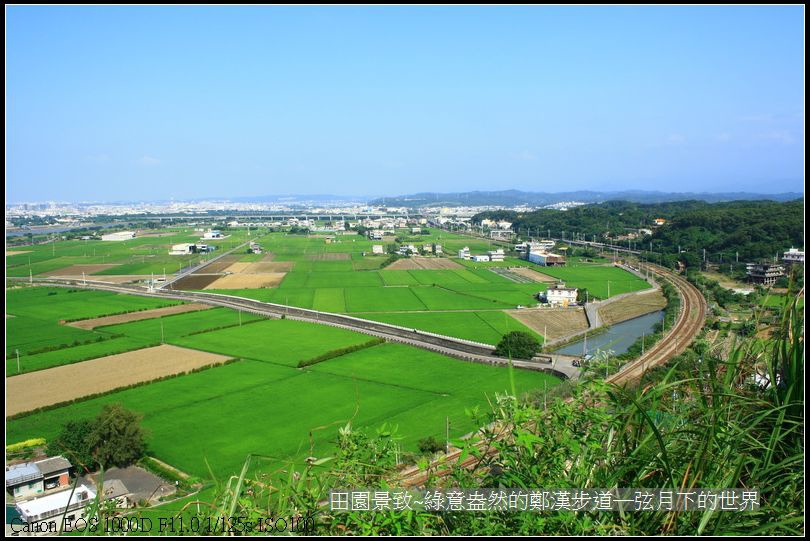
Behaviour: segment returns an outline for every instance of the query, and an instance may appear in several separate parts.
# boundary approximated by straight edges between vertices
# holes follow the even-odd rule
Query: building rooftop
[[[112,479],[104,482],[102,496],[103,499],[112,499],[131,494],[131,492],[120,479]]]
[[[35,464],[31,463],[27,463],[11,466],[6,470],[6,487],[42,478],[42,474]]]
[[[35,465],[44,476],[50,475],[50,474],[70,469],[72,465],[68,460],[63,457],[59,456],[36,462]]]
[[[31,519],[36,520],[46,518],[67,507],[75,505],[83,502],[88,502],[94,499],[96,495],[90,488],[85,485],[79,485],[74,491],[66,490],[49,495],[23,502],[18,503],[17,507],[26,519]]]

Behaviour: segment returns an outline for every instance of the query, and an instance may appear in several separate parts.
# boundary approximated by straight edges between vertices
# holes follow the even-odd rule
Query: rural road
[[[678,291],[681,301],[679,312],[675,323],[666,335],[643,355],[637,359],[628,363],[615,374],[609,377],[606,381],[618,386],[631,384],[639,380],[647,370],[664,364],[687,349],[700,332],[704,324],[707,311],[707,303],[700,291],[682,277],[665,268],[654,265],[648,265],[649,270],[669,281]],[[445,466],[439,466],[429,473],[418,467],[410,468],[400,473],[397,482],[404,487],[414,487],[423,486],[429,478],[445,477],[451,473],[451,469]],[[453,449],[449,454],[440,456],[441,464],[449,464],[469,468],[480,462],[484,456],[496,453],[484,440],[476,444],[482,453],[480,457],[470,456],[461,461],[462,449]]]
[[[461,360],[484,364],[508,366],[509,359],[493,355],[494,347],[490,345],[354,317],[348,315],[317,311],[279,304],[264,302],[237,296],[214,293],[145,288],[138,286],[94,281],[57,278],[33,278],[32,283],[63,287],[75,287],[113,292],[117,293],[202,303],[239,310],[267,317],[292,319],[341,328],[432,351]],[[549,372],[564,379],[576,377],[580,370],[571,364],[577,357],[561,355],[543,355],[552,359],[550,363],[539,359],[511,361],[514,367]],[[27,282],[32,279],[10,277],[9,280]]]

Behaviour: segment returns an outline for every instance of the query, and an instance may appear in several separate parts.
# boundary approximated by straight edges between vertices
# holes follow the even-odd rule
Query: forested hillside
[[[510,211],[498,211],[481,213],[473,217],[473,222],[479,224],[483,218],[508,220],[513,223],[512,228],[521,235],[563,237],[602,241],[644,229],[653,230],[653,234],[639,237],[636,244],[639,249],[650,249],[667,254],[677,254],[680,246],[681,252],[680,259],[693,266],[704,250],[712,261],[731,261],[739,258],[740,262],[771,258],[789,248],[804,246],[804,201],[800,199],[782,203],[771,201],[739,201],[711,204],[699,201],[691,201],[654,204],[641,204],[629,202],[610,202],[573,208],[567,211],[543,210],[521,214]],[[665,218],[666,224],[657,228],[653,226],[655,218]]]

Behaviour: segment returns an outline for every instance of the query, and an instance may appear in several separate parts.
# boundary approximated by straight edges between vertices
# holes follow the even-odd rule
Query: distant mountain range
[[[654,203],[689,200],[698,200],[711,203],[740,200],[762,200],[787,201],[804,198],[804,193],[791,192],[776,194],[761,194],[746,192],[703,193],[685,192],[670,192],[635,190],[609,192],[589,191],[579,191],[552,193],[542,192],[525,192],[517,190],[506,190],[502,191],[477,191],[457,193],[422,193],[392,197],[385,197],[372,200],[368,203],[375,206],[410,207],[437,206],[455,207],[460,206],[542,206],[571,201],[590,203],[619,200],[641,203]]]

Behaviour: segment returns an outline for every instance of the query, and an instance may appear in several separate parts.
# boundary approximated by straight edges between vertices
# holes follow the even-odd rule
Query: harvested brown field
[[[508,270],[513,273],[533,280],[536,282],[551,283],[557,282],[557,279],[534,270],[530,268],[524,267],[510,267]]]
[[[263,273],[261,274],[231,274],[219,277],[213,282],[202,289],[244,289],[270,287],[276,287],[283,279],[286,273]]]
[[[59,269],[53,270],[40,274],[40,276],[55,277],[80,276],[84,273],[86,275],[90,275],[95,272],[99,272],[114,267],[119,266],[119,264],[90,264],[84,265],[78,264],[69,266]]]
[[[198,290],[205,289],[210,284],[222,277],[224,275],[218,274],[193,274],[182,278],[169,286],[173,289],[188,290]]]
[[[306,256],[307,259],[317,261],[329,261],[350,260],[350,254],[346,253],[322,253],[318,254],[310,255]]]
[[[67,323],[67,325],[87,330],[91,330],[98,327],[155,318],[169,315],[210,309],[214,306],[198,303],[191,303],[135,312],[127,313],[83,320]]]
[[[231,357],[168,345],[162,345],[129,352],[6,378],[6,415],[8,416],[67,401],[166,376],[185,372],[206,366],[223,363]]]
[[[464,268],[459,264],[447,258],[432,258],[416,256],[409,257],[398,260],[382,270],[442,270],[459,269]]]
[[[289,261],[283,262],[262,261],[250,264],[242,273],[247,274],[278,273],[285,273],[291,271],[296,263]]]
[[[244,271],[248,267],[253,263],[247,262],[238,262],[231,264],[228,268],[223,271],[229,273],[240,273]]]
[[[278,273],[285,273],[290,271],[294,267],[294,262],[275,262],[263,260],[259,262],[236,262],[226,269],[226,272],[236,274],[255,274]]]
[[[224,272],[227,268],[233,264],[238,262],[241,256],[239,255],[227,255],[202,268],[199,272],[205,273],[207,274]]]
[[[31,251],[6,251],[5,254],[7,257],[10,256],[22,254],[31,253]]]
[[[604,325],[611,325],[653,312],[663,309],[666,305],[666,300],[663,294],[658,289],[647,293],[633,294],[610,303],[598,309],[599,316]]]
[[[588,322],[583,309],[579,307],[573,308],[547,308],[512,310],[506,311],[513,317],[543,336],[546,332],[545,339],[549,341],[581,331],[588,329]]]

